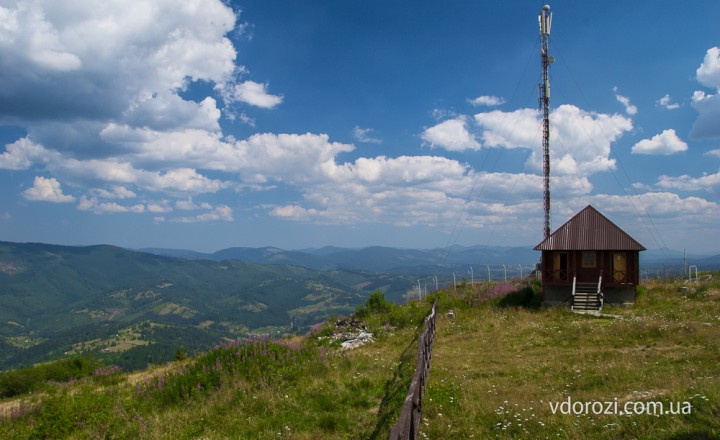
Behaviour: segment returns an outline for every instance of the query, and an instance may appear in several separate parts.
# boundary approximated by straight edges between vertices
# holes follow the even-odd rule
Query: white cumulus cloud
[[[718,194],[720,191],[720,172],[712,174],[705,174],[700,177],[692,177],[688,175],[683,175],[675,177],[663,175],[659,177],[656,185],[661,188],[666,189],[670,189],[692,191],[698,191],[702,190]]]
[[[487,96],[483,95],[468,101],[474,106],[495,106],[500,105],[505,103],[505,100],[503,98],[494,96]]]
[[[147,211],[153,213],[163,213],[172,212],[173,208],[169,205],[167,201],[160,202],[154,202],[146,204]]]
[[[653,218],[669,219],[674,224],[695,224],[699,222],[712,222],[720,212],[720,204],[697,197],[682,197],[677,194],[669,192],[649,192],[635,196],[615,195],[593,195],[593,203],[605,212],[612,213],[621,213],[634,218],[637,214],[637,210],[640,206]]]
[[[111,185],[107,188],[94,188],[87,192],[97,198],[112,199],[128,199],[135,198],[137,194],[123,186],[119,185]]]
[[[431,148],[443,148],[449,151],[477,150],[481,148],[480,144],[468,130],[466,126],[466,121],[464,117],[458,117],[456,118],[447,120],[429,128],[425,129],[421,136],[423,140],[429,144]]]
[[[373,136],[373,128],[362,128],[358,126],[353,127],[353,134],[354,138],[360,142],[367,143],[373,143],[378,144],[382,143],[382,140],[378,138]]]
[[[690,136],[697,139],[710,138],[716,138],[720,137],[720,125],[718,122],[720,119],[720,47],[713,47],[708,50],[701,65],[696,72],[696,76],[699,83],[706,87],[713,89],[716,94],[709,94],[704,91],[695,91],[692,97],[692,107],[698,112],[698,116],[691,129]]]
[[[637,114],[638,110],[636,106],[631,103],[629,98],[625,96],[618,94],[618,88],[614,86],[613,91],[617,100],[624,105],[626,113],[631,116]]]
[[[634,154],[661,155],[669,155],[686,151],[688,149],[688,145],[678,137],[674,129],[668,129],[649,139],[644,139],[634,145],[631,151]]]
[[[47,178],[40,176],[36,176],[32,187],[23,191],[23,195],[27,200],[38,201],[43,201],[57,203],[65,203],[72,202],[76,199],[72,196],[63,194],[60,183],[56,178]]]
[[[5,88],[3,115],[17,121],[59,118],[69,124],[78,119],[100,120],[132,118],[136,106],[142,107],[144,98],[156,94],[163,102],[145,102],[144,114],[166,115],[170,119],[188,119],[188,108],[179,104],[178,92],[186,88],[190,81],[203,80],[224,87],[242,67],[235,65],[236,52],[226,34],[234,28],[236,20],[234,12],[218,0],[187,0],[179,4],[172,0],[138,0],[131,2],[115,0],[28,0],[5,2],[0,8],[0,14],[7,19],[0,38],[0,80]]]
[[[610,158],[611,144],[632,129],[632,120],[618,114],[609,115],[585,111],[573,105],[564,104],[553,110],[550,116],[551,167],[557,174],[588,174],[615,169],[615,160]],[[494,111],[476,114],[474,119],[482,129],[482,142],[486,147],[519,148],[527,148],[533,150],[527,164],[535,170],[542,170],[541,121],[539,111],[532,109],[520,109],[510,112]]]
[[[705,86],[716,89],[720,89],[720,47],[714,47],[707,50],[707,51],[702,64],[696,71],[697,80]]]
[[[232,208],[226,205],[220,205],[216,207],[209,207],[210,211],[193,216],[189,216],[166,219],[171,222],[182,223],[196,223],[200,222],[223,221],[230,222],[234,221],[233,212]]]
[[[6,151],[0,154],[0,169],[19,170],[26,170],[30,168],[34,162],[41,161],[46,158],[47,150],[42,146],[32,141],[27,137],[23,137],[12,143],[6,145]]]
[[[95,197],[82,196],[78,202],[77,209],[83,211],[90,211],[96,214],[140,213],[142,213],[146,211],[145,205],[141,204],[129,205],[123,205],[116,202],[101,202]]]
[[[672,110],[680,108],[680,104],[672,101],[671,95],[667,94],[655,102],[657,103],[657,105],[668,110]]]
[[[280,104],[283,100],[283,96],[270,94],[267,90],[268,85],[248,80],[234,86],[229,96],[231,100],[243,102],[250,105],[268,109],[272,108]]]

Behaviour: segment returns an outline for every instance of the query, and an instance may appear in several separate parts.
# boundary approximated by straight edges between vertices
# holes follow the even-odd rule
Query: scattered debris
[[[338,340],[342,340],[341,347],[346,350],[353,349],[364,345],[369,342],[373,342],[373,334],[365,331],[361,331],[357,334],[349,333],[342,334]]]
[[[346,331],[351,329],[355,329],[366,330],[366,328],[361,321],[354,319],[354,316],[349,318],[341,318],[336,321],[336,328],[342,329],[342,331]]]
[[[630,401],[646,400],[661,397],[667,394],[667,390],[650,390],[648,391],[633,391],[629,394],[619,400],[620,403],[624,403]]]
[[[449,310],[446,315],[448,318],[453,319],[455,318],[455,312],[453,310]]]
[[[347,319],[338,319],[336,322],[336,326],[335,331],[331,339],[332,342],[337,341],[341,341],[341,347],[345,350],[353,349],[364,345],[369,342],[373,342],[373,334],[368,331],[363,323],[351,317]]]

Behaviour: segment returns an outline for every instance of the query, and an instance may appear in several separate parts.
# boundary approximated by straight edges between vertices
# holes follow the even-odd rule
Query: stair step
[[[574,295],[572,301],[572,306],[573,310],[592,311],[590,310],[599,311],[601,308],[601,303],[599,291],[602,279],[601,276],[597,283],[595,282],[574,282]]]
[[[600,304],[600,300],[595,288],[590,292],[584,292],[576,290],[572,306],[573,310],[590,311],[597,311],[601,308]]]

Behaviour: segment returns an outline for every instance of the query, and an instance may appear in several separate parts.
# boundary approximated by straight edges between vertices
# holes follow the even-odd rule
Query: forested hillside
[[[181,345],[190,352],[205,349],[225,337],[236,338],[252,332],[277,333],[301,331],[330,315],[348,313],[374,290],[380,289],[396,300],[415,283],[414,278],[339,270],[319,271],[288,265],[262,265],[231,261],[186,260],[130,251],[112,246],[71,247],[40,244],[21,244],[2,242],[0,246],[0,370],[50,358],[90,351],[126,368],[142,367],[147,364],[168,361]]]

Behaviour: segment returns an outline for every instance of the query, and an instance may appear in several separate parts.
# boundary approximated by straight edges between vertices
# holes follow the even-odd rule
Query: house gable
[[[553,232],[546,240],[536,246],[533,250],[615,250],[642,251],[647,249],[608,219],[593,207],[589,205]]]

